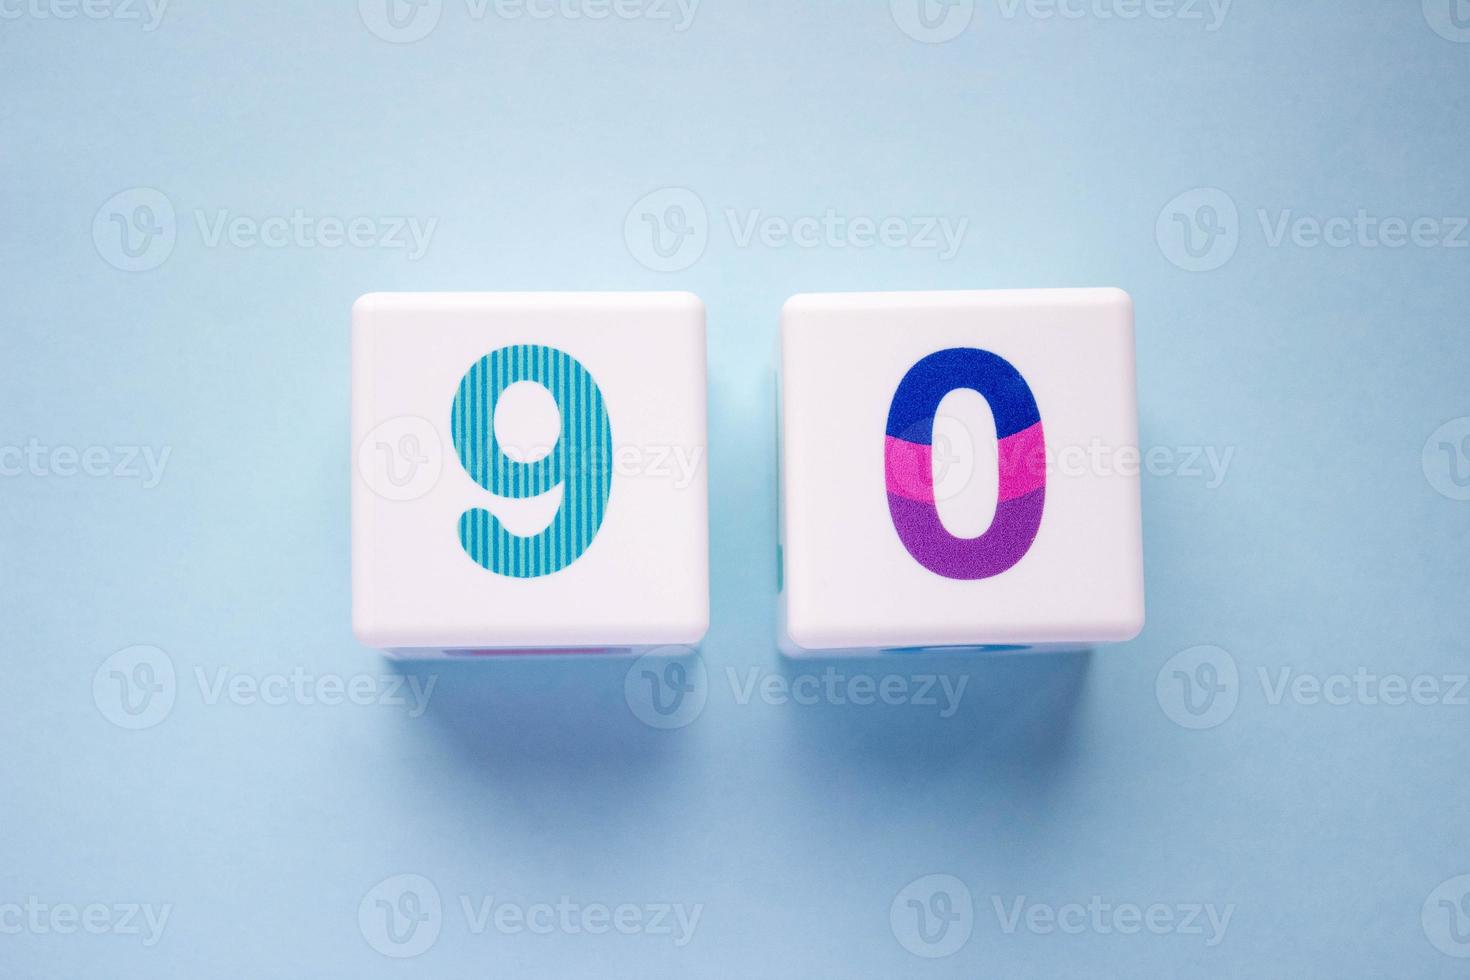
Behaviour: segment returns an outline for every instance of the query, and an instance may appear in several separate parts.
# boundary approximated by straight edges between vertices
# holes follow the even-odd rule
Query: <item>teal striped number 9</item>
[[[461,380],[452,410],[453,441],[462,466],[475,482],[494,495],[517,499],[535,497],[561,488],[561,504],[552,522],[537,535],[525,537],[509,533],[489,510],[474,507],[461,515],[458,530],[461,547],[477,563],[491,572],[514,578],[534,578],[552,574],[572,564],[587,550],[602,524],[611,490],[612,439],[609,419],[600,390],[588,371],[566,352],[540,345],[515,345],[495,351],[475,363]],[[497,403],[506,389],[517,382],[534,382],[549,390],[560,412],[559,438],[549,454],[529,464],[508,458],[495,433],[494,419]]]

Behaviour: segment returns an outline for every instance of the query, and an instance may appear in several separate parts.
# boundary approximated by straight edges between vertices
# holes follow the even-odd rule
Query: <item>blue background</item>
[[[25,929],[0,936],[0,977],[975,976],[1458,976],[1466,965],[1434,948],[1420,909],[1439,884],[1470,871],[1465,706],[1270,703],[1257,672],[1465,674],[1470,505],[1439,492],[1420,461],[1431,432],[1470,413],[1469,249],[1271,246],[1256,214],[1448,216],[1470,212],[1470,48],[1431,31],[1417,0],[1238,1],[1217,31],[1186,19],[1011,16],[984,0],[964,33],[942,45],[910,38],[882,2],[705,0],[687,32],[658,21],[469,18],[463,0],[447,0],[438,29],[413,45],[376,38],[353,3],[175,3],[154,32],[123,20],[0,19],[0,396],[3,445],[170,447],[163,481],[9,474],[0,481],[6,707],[0,714],[0,902],[171,904],[162,941]],[[1226,480],[1150,475],[1144,483],[1149,625],[1140,640],[1085,657],[925,658],[839,665],[846,673],[969,675],[962,707],[740,704],[726,671],[798,676],[774,654],[771,359],[780,302],[797,291],[1119,285],[1135,295],[1144,445],[1235,448]],[[348,308],[363,291],[433,289],[692,289],[709,304],[713,609],[704,713],[678,731],[644,726],[624,701],[625,660],[413,666],[439,681],[423,718],[389,705],[209,703],[195,676],[393,673],[349,634]],[[703,904],[695,939],[681,949],[664,936],[471,934],[458,895],[512,901]],[[724,209],[780,215],[951,216],[970,220],[962,251],[737,246]],[[424,258],[382,248],[209,247],[194,214],[287,215],[438,218]],[[1004,932],[991,900],[1060,903],[1233,904],[1223,943],[1192,935]],[[382,957],[358,928],[358,904],[379,881],[406,872],[433,880],[446,908],[439,941],[415,960]],[[956,876],[974,896],[974,935],[953,957],[920,959],[889,928],[890,903],[910,881],[934,872]],[[707,208],[709,249],[687,270],[663,274],[640,265],[623,220],[640,197],[666,186],[692,189]],[[177,671],[177,703],[157,726],[130,732],[112,723],[92,680],[110,654],[139,643],[161,648]],[[1239,667],[1238,706],[1217,728],[1177,726],[1154,687],[1171,656],[1204,643],[1221,646]],[[119,271],[92,222],[109,197],[138,186],[162,191],[177,211],[175,250],[151,272]],[[1194,188],[1221,188],[1239,208],[1236,254],[1221,269],[1185,272],[1154,225],[1171,198]]]

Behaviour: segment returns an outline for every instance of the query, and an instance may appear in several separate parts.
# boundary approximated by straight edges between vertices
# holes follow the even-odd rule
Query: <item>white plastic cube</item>
[[[352,334],[352,572],[354,632],[363,643],[403,656],[519,652],[635,652],[652,647],[694,646],[708,626],[708,500],[706,458],[706,355],[704,306],[690,294],[381,294],[364,295],[354,306]]]
[[[783,309],[780,345],[780,646],[792,655],[964,648],[1061,650],[1131,639],[1142,630],[1144,611],[1137,410],[1131,299],[1116,288],[795,296]]]

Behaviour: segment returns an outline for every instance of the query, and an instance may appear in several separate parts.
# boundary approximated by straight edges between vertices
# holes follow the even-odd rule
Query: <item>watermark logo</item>
[[[939,44],[955,39],[969,27],[975,15],[975,0],[890,0],[890,11],[895,24],[909,37],[922,43]]]
[[[973,495],[974,502],[993,498],[993,484],[1001,470],[1035,477],[1044,474],[1047,481],[1096,477],[1134,477],[1173,478],[1199,481],[1205,489],[1213,491],[1224,485],[1237,453],[1237,446],[1179,445],[1167,446],[1109,445],[1095,438],[1085,444],[1047,442],[1043,447],[1024,442],[1017,447],[996,439],[993,426],[985,430],[969,419],[941,412],[934,417],[931,464],[934,499],[943,502]],[[982,522],[972,529],[977,536],[988,527],[988,515],[975,512],[974,519]],[[983,481],[992,493],[972,493]]]
[[[109,265],[126,272],[147,272],[160,266],[172,255],[177,239],[177,221],[173,204],[165,194],[153,188],[137,187],[117,193],[99,208],[93,221],[93,240],[99,254]]]
[[[1423,472],[1431,487],[1446,498],[1459,501],[1470,501],[1470,417],[1464,417],[1447,422],[1432,434],[1423,447],[1422,462]]]
[[[441,897],[435,884],[420,874],[402,874],[388,878],[374,886],[362,899],[358,911],[359,930],[370,947],[384,956],[396,959],[406,959],[416,957],[428,951],[438,941],[443,921]]]
[[[1470,43],[1470,0],[1423,0],[1423,9],[1426,20],[1434,32],[1447,40],[1459,43]]]
[[[1470,875],[1462,875],[1447,880],[1434,889],[1426,899],[1421,910],[1421,925],[1428,940],[1436,949],[1447,956],[1465,959],[1470,957]]]
[[[208,249],[341,249],[402,251],[409,262],[417,262],[427,254],[439,224],[437,217],[422,218],[410,215],[344,216],[311,213],[299,206],[287,213],[258,216],[238,213],[228,208],[192,210],[193,225],[202,246]],[[158,268],[172,256],[182,229],[172,201],[160,191],[152,188],[133,188],[113,196],[95,213],[92,238],[99,254],[110,265],[125,272],[143,272]]]
[[[537,383],[519,382],[506,388],[493,416],[496,445],[506,458],[517,463],[534,463],[557,453],[567,474],[605,474],[617,479],[655,480],[667,483],[682,492],[697,484],[704,470],[706,449],[703,445],[616,445],[609,457],[598,450],[559,445],[560,412],[548,391]],[[359,443],[356,450],[357,475],[371,492],[384,499],[396,502],[419,500],[438,486],[445,463],[446,440],[434,423],[417,416],[399,416],[377,425]],[[508,512],[500,515],[514,533],[529,536],[545,528],[546,523],[534,524],[536,512],[519,513]],[[525,418],[522,391],[540,391],[550,406],[544,413]],[[552,431],[546,437],[514,438],[515,431],[543,427],[548,419]],[[0,476],[11,475],[6,468],[7,447],[0,446]],[[550,500],[553,495],[543,494],[537,499]]]
[[[1181,652],[1167,662],[1156,677],[1156,696],[1165,714],[1180,727],[1199,730],[1217,727],[1230,718],[1244,694],[1258,690],[1264,707],[1340,707],[1395,708],[1407,706],[1422,708],[1461,708],[1470,706],[1470,673],[1411,674],[1379,673],[1363,665],[1349,672],[1318,673],[1289,667],[1257,667],[1254,684],[1248,686],[1239,675],[1234,658],[1218,647],[1200,646]]]
[[[777,708],[827,706],[862,708],[881,706],[926,710],[945,720],[955,717],[961,707],[970,677],[925,673],[851,674],[833,667],[792,676],[753,665],[743,670],[726,666],[723,677],[731,702],[741,708],[757,704]],[[686,727],[702,713],[712,691],[725,691],[719,684],[711,684],[703,660],[675,646],[639,658],[625,676],[625,696],[635,716],[652,727],[665,729]]]
[[[445,909],[437,885],[419,874],[399,874],[378,883],[363,898],[358,908],[359,929],[370,947],[384,956],[404,960],[422,955],[435,945],[447,924],[471,937],[483,937],[492,933],[503,936],[572,936],[637,935],[668,938],[677,949],[692,942],[705,909],[702,903],[667,902],[627,903],[581,902],[566,894],[553,901],[520,902],[503,900],[492,894],[459,893],[455,905]]]
[[[1267,248],[1397,250],[1406,248],[1458,250],[1470,248],[1470,217],[1450,215],[1381,215],[1361,206],[1350,213],[1330,214],[1302,213],[1293,208],[1255,208],[1255,224],[1259,226],[1260,242]],[[1209,272],[1224,266],[1234,255],[1242,242],[1244,230],[1237,205],[1229,195],[1217,188],[1199,188],[1176,197],[1160,213],[1156,226],[1156,239],[1165,257],[1179,268],[1193,272]]]
[[[1216,646],[1202,645],[1185,650],[1171,657],[1159,671],[1156,678],[1156,698],[1165,716],[1185,729],[1200,730],[1215,728],[1229,719],[1237,707],[1240,691],[1239,673],[1235,660],[1228,652]]]
[[[1161,210],[1156,223],[1156,240],[1163,255],[1176,266],[1189,272],[1207,272],[1221,268],[1233,258],[1240,241],[1239,214],[1236,204],[1226,192],[1217,188],[1197,188],[1178,195]]]
[[[243,708],[295,706],[335,708],[341,706],[404,709],[409,719],[418,719],[427,712],[438,678],[394,673],[350,675],[311,673],[299,665],[288,672],[251,674],[224,667],[208,670],[196,664],[191,677],[204,707],[227,705]],[[123,729],[138,730],[155,727],[169,717],[181,692],[190,690],[187,684],[181,685],[172,660],[163,650],[149,646],[134,646],[115,653],[98,668],[93,677],[93,699],[99,711],[109,721]]]
[[[963,246],[969,229],[969,218],[932,215],[848,215],[829,207],[820,213],[785,215],[770,214],[761,208],[723,208],[720,222],[712,222],[701,196],[686,188],[664,188],[644,196],[629,210],[624,223],[625,242],[632,257],[653,272],[676,272],[688,269],[701,259],[715,230],[722,226],[734,248],[861,250],[875,249],[933,251],[941,262],[953,259]]]
[[[645,20],[654,23],[668,23],[676,34],[686,32],[692,25],[701,0],[463,0],[463,16],[473,23],[480,23],[492,17],[502,21],[539,21],[600,22],[614,18],[623,21]],[[444,8],[443,0],[359,0],[359,13],[364,24],[375,37],[394,44],[408,44],[423,40],[439,26]]]
[[[412,416],[401,416],[382,423],[369,432],[359,445],[357,456],[358,471],[365,484],[377,495],[387,500],[399,502],[419,499],[428,494],[437,485],[443,470],[443,445],[437,428],[426,419]]]
[[[708,213],[701,198],[692,190],[677,187],[656,190],[639,199],[626,215],[624,229],[625,241],[630,252],[639,263],[655,272],[678,272],[692,267],[703,255],[708,245],[709,233]]]
[[[683,728],[693,723],[703,711],[707,702],[709,685],[707,671],[702,659],[697,653],[690,653],[681,648],[663,648],[638,658],[625,674],[624,689],[625,699],[634,716],[651,728],[666,730]]]
[[[93,677],[93,700],[100,713],[113,724],[126,730],[142,730],[154,727],[163,722],[173,710],[177,692],[176,674],[171,658],[161,649],[151,646],[133,646],[114,653],[99,666]]]
[[[955,954],[967,944],[974,928],[974,909],[972,895],[964,882],[949,874],[931,874],[915,880],[898,892],[890,905],[890,928],[900,945],[915,956],[930,959],[944,958]]]
[[[1237,908],[1234,903],[1194,902],[1170,903],[1117,902],[1095,894],[1084,900],[1055,903],[1020,895],[988,895],[998,936],[1013,936],[1023,932],[1037,936],[1066,935],[1198,937],[1209,949],[1222,944]],[[967,944],[977,923],[972,894],[963,881],[951,875],[933,874],[916,880],[901,890],[890,905],[890,926],[899,943],[912,954],[928,959],[952,956]]]
[[[422,40],[436,28],[442,15],[443,0],[358,0],[359,13],[364,24],[370,32],[382,40],[396,44],[408,44]]]

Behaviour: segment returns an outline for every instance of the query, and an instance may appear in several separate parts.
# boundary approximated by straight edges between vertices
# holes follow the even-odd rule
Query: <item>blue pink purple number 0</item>
[[[1029,551],[1039,531],[1046,495],[1045,440],[1038,406],[1029,384],[1013,365],[994,353],[972,348],[951,348],[926,356],[911,368],[901,382],[891,402],[885,440],[885,473],[891,519],[905,548],[916,561],[935,574],[951,579],[974,580],[996,576],[1015,566]],[[998,440],[999,494],[991,527],[977,538],[957,538],[943,526],[937,509],[933,476],[933,434],[935,417],[942,400],[959,387],[978,391],[990,405]]]

